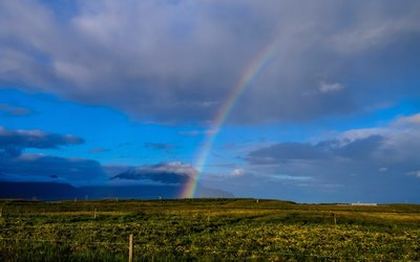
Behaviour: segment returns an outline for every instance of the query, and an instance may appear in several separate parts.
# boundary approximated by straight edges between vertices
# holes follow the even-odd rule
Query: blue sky
[[[201,186],[227,191],[242,197],[282,198],[308,202],[334,201],[420,202],[420,114],[420,49],[420,4],[416,1],[406,1],[397,5],[391,1],[354,2],[320,1],[299,5],[291,1],[267,1],[258,4],[254,1],[92,1],[19,1],[0,2],[0,180],[56,181],[79,185],[129,183],[137,184],[155,182],[173,184],[173,176],[179,176],[178,186],[182,188],[186,180],[198,179]],[[273,42],[269,61],[235,99],[235,103],[217,134],[211,133],[215,117],[250,64],[258,62],[258,54]],[[202,144],[209,135],[216,136],[202,171],[196,165]],[[117,176],[127,170],[134,170],[135,177]]]

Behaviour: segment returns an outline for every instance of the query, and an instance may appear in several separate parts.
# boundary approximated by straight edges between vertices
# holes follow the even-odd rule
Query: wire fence
[[[123,254],[128,259],[136,256],[143,257],[148,254],[153,254],[153,252],[147,249],[157,250],[164,254],[182,256],[182,250],[187,249],[187,255],[196,256],[209,255],[223,257],[228,256],[244,259],[253,258],[251,259],[286,258],[292,258],[300,260],[299,258],[306,258],[328,260],[345,260],[350,261],[371,260],[371,258],[366,258],[362,255],[331,255],[311,253],[285,249],[285,247],[275,246],[261,246],[257,248],[231,247],[209,247],[211,246],[183,243],[178,246],[174,245],[167,247],[154,241],[153,243],[148,242],[147,238],[147,234],[162,234],[167,235],[180,230],[182,234],[196,233],[201,234],[211,234],[211,232],[204,226],[198,230],[189,231],[188,227],[166,229],[154,228],[147,229],[145,225],[126,223],[119,224],[113,223],[100,222],[99,217],[105,212],[99,212],[95,211],[83,211],[89,219],[86,224],[72,224],[72,221],[60,222],[60,224],[55,223],[29,225],[25,224],[21,224],[25,219],[13,221],[8,221],[8,224],[4,225],[0,224],[0,242],[2,245],[13,246],[13,243],[25,242],[30,245],[35,245],[41,243],[48,245],[63,245],[77,247],[82,247],[88,250],[92,245],[101,248],[105,247],[114,252]],[[57,239],[45,239],[31,236],[31,230],[43,231],[51,228],[53,237],[58,233],[71,229],[72,230],[86,231],[86,234],[92,235],[92,238],[80,239],[68,239],[72,237]],[[115,239],[115,241],[98,241],[94,240],[95,234],[99,234],[101,239],[106,237],[100,234],[102,228],[112,228],[115,235],[110,235],[105,239]],[[135,238],[130,242],[130,232],[135,232],[139,229],[146,230],[133,236]],[[381,253],[373,254],[369,257],[381,257]],[[9,217],[16,215],[9,212]],[[199,219],[206,225],[202,219],[205,215]],[[207,225],[212,225],[208,219]],[[184,240],[181,235],[179,241]],[[20,217],[18,212],[15,217]],[[332,219],[336,220],[335,214]],[[20,237],[13,237],[14,234]],[[147,250],[151,252],[141,252]],[[212,226],[218,226],[218,223]]]
[[[202,255],[222,256],[226,256],[226,254],[234,255],[238,258],[264,258],[266,259],[272,257],[289,257],[297,258],[301,257],[322,259],[339,260],[367,260],[362,258],[356,258],[348,256],[337,256],[313,254],[308,254],[300,253],[289,251],[276,251],[260,250],[238,249],[225,249],[219,248],[216,250],[205,250],[205,248],[193,250],[196,251],[201,251]],[[134,241],[133,244],[130,248],[129,242],[128,240],[126,243],[120,242],[89,241],[91,242],[84,242],[83,245],[88,246],[95,245],[100,246],[113,247],[117,246],[122,247],[126,247],[127,258],[129,255],[128,253],[131,247],[135,254],[148,247],[140,245]],[[83,243],[80,241],[74,241],[53,239],[35,239],[13,238],[6,238],[0,237],[0,241],[7,241],[35,243],[67,244],[68,245],[79,245]],[[171,254],[170,250],[168,250],[168,254]]]
[[[12,241],[19,242],[17,241],[32,242],[39,242],[54,243],[58,243],[75,244],[75,245],[79,244],[83,244],[102,245],[110,245],[108,246],[115,245],[127,245],[127,243],[121,242],[114,242],[94,241],[87,241],[89,242],[81,241],[62,240],[58,239],[37,239],[17,238],[8,238],[0,237],[0,240],[5,241]]]
[[[263,248],[259,249],[227,248],[222,248],[212,249],[207,246],[198,247],[196,246],[187,252],[190,254],[196,254],[200,256],[226,257],[228,255],[238,258],[245,259],[258,259],[281,258],[294,258],[298,259],[307,258],[328,260],[363,261],[369,260],[371,259],[358,256],[326,255],[294,251],[281,250],[281,247],[271,246],[270,245],[269,250]],[[118,247],[119,249],[113,251],[116,252],[125,253],[128,260],[131,262],[133,258],[133,254],[143,258],[145,257],[144,253],[140,252],[149,249],[148,243],[134,239],[131,233],[126,242],[93,241],[89,240],[85,241],[77,240],[51,239],[29,238],[0,237],[0,242],[6,241],[18,243],[21,242],[26,242],[31,244],[40,243],[46,243],[55,245],[82,246],[87,247],[92,246],[113,248]],[[173,256],[174,250],[166,250],[167,254]],[[158,248],[165,250],[166,247],[162,246]],[[182,254],[177,254],[178,256],[182,257]],[[164,251],[162,255],[166,255]],[[382,255],[380,254],[372,254],[375,255]]]

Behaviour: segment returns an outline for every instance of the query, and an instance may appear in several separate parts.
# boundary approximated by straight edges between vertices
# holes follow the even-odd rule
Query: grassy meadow
[[[305,261],[358,260],[378,261],[401,260],[405,261],[420,260],[420,205],[395,205],[361,206],[298,204],[280,201],[244,199],[228,199],[222,200],[198,199],[192,200],[121,201],[72,201],[58,202],[0,201],[1,214],[0,221],[0,261],[128,261],[128,236],[133,233],[133,261],[153,260],[157,261],[226,260],[276,261]]]

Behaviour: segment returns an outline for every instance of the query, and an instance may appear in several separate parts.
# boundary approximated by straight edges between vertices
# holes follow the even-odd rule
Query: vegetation
[[[88,260],[103,261],[128,261],[128,235],[134,234],[134,261],[153,260],[163,261],[196,260],[230,260],[245,259],[259,261],[310,260],[367,260],[371,261],[390,260],[420,260],[420,205],[383,205],[375,206],[321,205],[296,204],[291,202],[264,200],[242,199],[220,200],[203,199],[199,200],[121,201],[92,201],[40,202],[6,201],[0,202],[2,213],[0,220],[0,261],[84,261]]]

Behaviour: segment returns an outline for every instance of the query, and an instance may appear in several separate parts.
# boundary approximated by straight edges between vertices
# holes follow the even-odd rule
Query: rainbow
[[[196,173],[195,177],[191,177],[182,190],[180,197],[183,198],[193,198],[197,185],[197,183],[205,165],[205,163],[212,148],[216,137],[225,121],[240,96],[253,79],[255,79],[273,55],[276,45],[276,41],[272,41],[267,45],[257,54],[249,65],[245,67],[245,69],[241,75],[240,79],[231,91],[226,100],[218,111],[215,117],[211,122],[211,126],[207,131],[203,142],[199,150],[193,167],[196,169]]]

